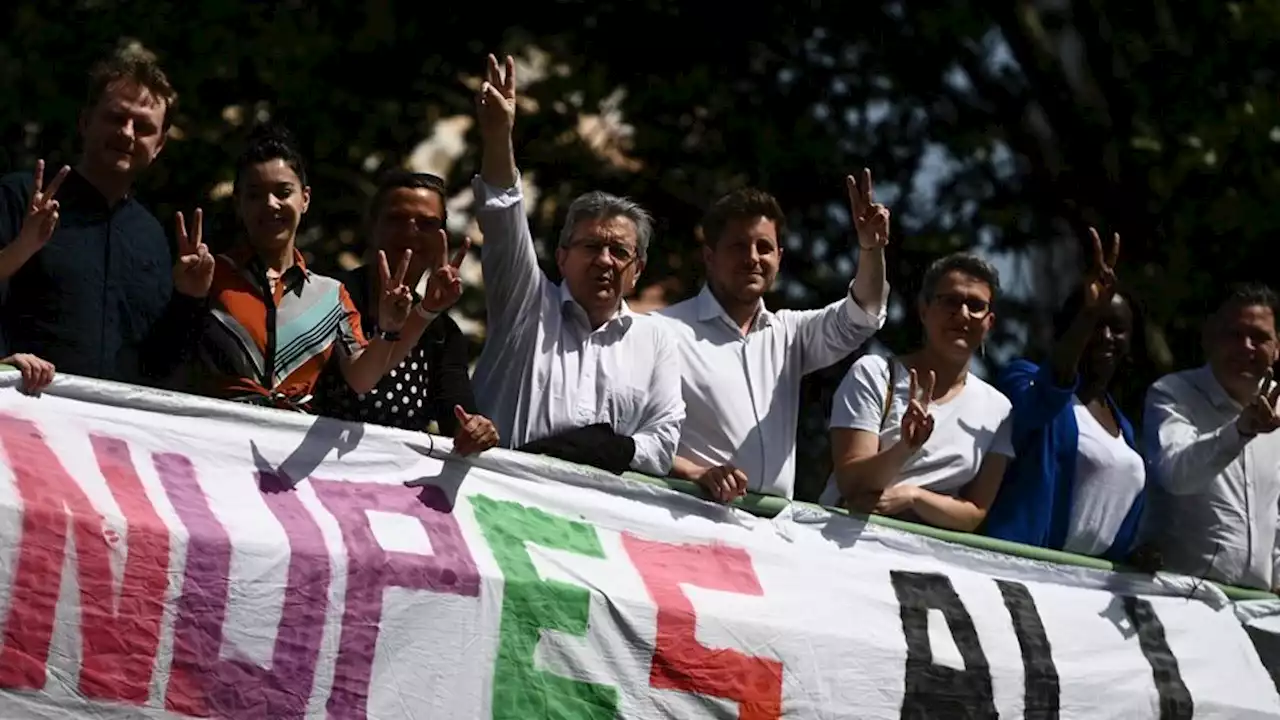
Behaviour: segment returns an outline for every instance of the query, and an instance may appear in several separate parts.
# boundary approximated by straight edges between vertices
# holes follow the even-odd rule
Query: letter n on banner
[[[190,532],[182,594],[178,601],[171,672],[165,700],[167,709],[195,716],[299,718],[306,713],[323,632],[331,575],[329,553],[317,523],[294,492],[267,493],[262,497],[287,534],[289,561],[280,622],[277,628],[270,670],[239,658],[221,659],[222,628],[227,608],[232,548],[226,530],[212,512],[188,458],[174,454],[155,455],[155,465],[173,505]]]
[[[653,687],[729,699],[739,702],[739,717],[743,720],[767,720],[781,716],[782,664],[775,660],[748,655],[733,649],[710,649],[700,644],[696,637],[696,612],[680,586],[684,583],[708,589],[754,595],[763,595],[749,556],[744,550],[721,545],[690,544],[679,545],[648,541],[624,532],[623,543],[658,608],[657,633],[650,680]]]
[[[594,526],[556,516],[539,509],[477,495],[469,498],[476,518],[502,572],[504,581],[498,656],[494,676],[492,717],[496,720],[523,720],[527,718],[551,718],[611,720],[617,716],[618,693],[615,687],[570,679],[540,670],[535,665],[535,651],[543,630],[554,630],[581,636],[587,633],[591,595],[586,589],[554,580],[541,580],[526,547],[526,543],[597,558],[605,556]]]
[[[453,514],[451,503],[439,487],[427,485],[417,494],[399,485],[366,484],[311,480],[319,499],[340,523],[349,558],[344,615],[333,684],[327,707],[330,718],[365,718],[372,668],[381,620],[384,590],[392,586],[478,598],[480,591],[480,574]],[[372,510],[404,515],[418,519],[426,530],[434,555],[384,551],[374,535],[367,512]]]
[[[147,701],[168,580],[169,532],[150,503],[130,459],[127,445],[121,440],[100,436],[90,438],[97,462],[115,500],[127,520],[127,556],[118,596],[110,563],[111,545],[118,540],[75,480],[66,471],[33,423],[0,413],[0,440],[8,457],[23,504],[22,532],[0,659],[0,687],[40,689],[45,685],[47,660],[68,537],[68,513],[73,526],[81,617],[82,659],[80,690],[88,697],[140,703]]]
[[[907,647],[905,691],[901,713],[903,719],[950,718],[983,718],[994,720],[998,717],[995,709],[989,664],[981,647],[974,623],[948,578],[940,574],[891,571],[891,579],[900,607],[900,614]],[[929,610],[941,611],[965,666],[962,671],[934,663],[929,633]]]

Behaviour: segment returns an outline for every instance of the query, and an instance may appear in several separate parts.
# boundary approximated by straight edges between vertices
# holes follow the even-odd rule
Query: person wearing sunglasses
[[[1003,394],[969,371],[973,355],[981,348],[996,319],[993,306],[1000,285],[997,270],[973,254],[957,253],[936,261],[925,271],[917,309],[924,329],[924,346],[897,358],[866,355],[852,365],[834,398],[831,421],[833,471],[822,497],[823,504],[891,516],[948,529],[972,532],[981,524],[998,491],[1007,464],[1013,456],[1009,423],[1011,404]]]
[[[378,382],[372,391],[358,395],[332,367],[324,373],[317,390],[316,408],[321,415],[423,432],[434,420],[439,433],[454,438],[454,453],[467,456],[497,445],[498,433],[492,422],[478,413],[469,375],[469,351],[467,338],[446,311],[447,306],[432,300],[432,283],[451,282],[466,257],[470,244],[466,238],[450,258],[444,180],[436,175],[395,170],[383,176],[369,206],[370,252],[384,252],[391,267],[407,261],[408,271],[404,280],[421,309],[416,321],[427,327],[407,357]],[[379,265],[371,262],[336,277],[342,281],[359,312],[364,332],[378,334]]]
[[[1109,392],[1112,382],[1131,356],[1132,341],[1140,337],[1137,306],[1126,293],[1118,290],[1115,269],[1121,241],[1118,235],[1105,255],[1098,233],[1092,229],[1094,264],[1081,287],[1069,296],[1054,321],[1056,342],[1047,362],[1039,364],[1026,359],[1015,360],[1002,371],[997,384],[1013,402],[1012,437],[1017,457],[1010,467],[984,527],[985,534],[1002,539],[1116,561],[1127,561],[1135,549],[1146,496],[1146,469],[1131,425]]]

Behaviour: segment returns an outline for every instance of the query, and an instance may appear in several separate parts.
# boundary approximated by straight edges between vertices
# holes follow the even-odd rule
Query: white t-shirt
[[[1145,484],[1145,467],[1141,456],[1125,442],[1123,435],[1113,436],[1102,426],[1085,405],[1073,397],[1073,409],[1079,430],[1077,459],[1072,508],[1064,551],[1098,557],[1111,546],[1126,516]]]
[[[970,372],[960,393],[944,404],[932,404],[928,410],[934,419],[934,430],[926,443],[910,457],[893,483],[910,483],[937,493],[958,496],[963,488],[974,480],[988,452],[1014,458],[1010,432],[1011,403],[1003,394]],[[879,434],[881,450],[891,446],[901,437],[900,423],[908,402],[909,370],[895,358],[893,400],[881,431],[881,421],[889,377],[888,359],[867,354],[853,364],[834,397],[830,427],[860,430]],[[822,504],[834,506],[839,503],[840,495],[832,474],[821,497]]]

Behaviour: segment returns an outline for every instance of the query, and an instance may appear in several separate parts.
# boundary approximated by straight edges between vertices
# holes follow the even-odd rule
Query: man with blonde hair
[[[28,389],[37,389],[51,379],[53,368],[74,374],[132,382],[159,382],[176,367],[186,334],[194,330],[212,277],[213,259],[199,239],[200,214],[197,210],[195,240],[172,252],[161,225],[133,194],[134,183],[163,150],[177,95],[153,54],[135,45],[122,48],[90,69],[87,101],[78,120],[83,151],[74,167],[63,167],[49,178],[42,159],[33,173],[14,173],[0,179],[0,278],[8,282],[7,293],[0,311],[3,353],[23,370]]]

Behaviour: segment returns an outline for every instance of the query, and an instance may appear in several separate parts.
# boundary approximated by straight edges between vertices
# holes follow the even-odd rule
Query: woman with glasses
[[[865,355],[850,368],[833,401],[831,435],[834,470],[822,499],[825,505],[838,505],[954,530],[974,531],[982,522],[997,493],[1009,459],[1013,456],[1009,428],[1010,402],[999,391],[970,372],[970,364],[996,320],[992,308],[999,285],[998,273],[990,264],[972,254],[956,253],[934,262],[925,273],[917,307],[924,331],[924,346],[909,354],[894,358]]]
[[[1039,365],[1023,358],[1012,363],[1001,373],[998,384],[1013,402],[1012,438],[1018,457],[1011,465],[984,531],[993,537],[1118,561],[1127,561],[1136,544],[1146,489],[1145,464],[1136,447],[1133,428],[1108,391],[1119,370],[1130,360],[1132,342],[1141,337],[1136,304],[1116,287],[1115,265],[1119,254],[1119,235],[1105,257],[1097,232],[1093,231],[1094,266],[1082,285],[1067,300],[1055,321],[1056,344],[1047,362]]]
[[[322,370],[331,363],[354,392],[368,392],[416,341],[421,328],[406,327],[413,297],[402,281],[407,268],[403,262],[393,277],[382,255],[377,300],[382,327],[371,341],[362,332],[359,313],[341,282],[310,272],[296,246],[297,229],[310,204],[311,192],[303,159],[286,130],[266,125],[255,129],[236,167],[234,197],[244,232],[227,254],[217,256],[209,299],[209,311],[198,340],[200,361],[194,387],[213,396],[310,412],[312,395]],[[179,212],[178,231],[180,245],[201,245],[201,212],[198,208],[190,235]]]
[[[370,249],[384,253],[392,264],[407,262],[406,284],[412,289],[425,281],[428,296],[419,303],[418,321],[427,327],[406,358],[369,392],[357,394],[338,373],[328,372],[321,382],[316,406],[322,415],[424,432],[434,420],[440,433],[454,438],[454,452],[464,455],[482,451],[499,443],[495,425],[478,413],[469,375],[469,341],[445,311],[453,300],[435,298],[428,288],[442,272],[445,278],[455,276],[470,246],[466,240],[451,260],[449,256],[444,180],[434,175],[396,170],[383,178],[373,196],[369,213]],[[367,330],[377,331],[381,321],[377,298],[379,286],[377,263],[370,263],[339,276],[349,292]]]

